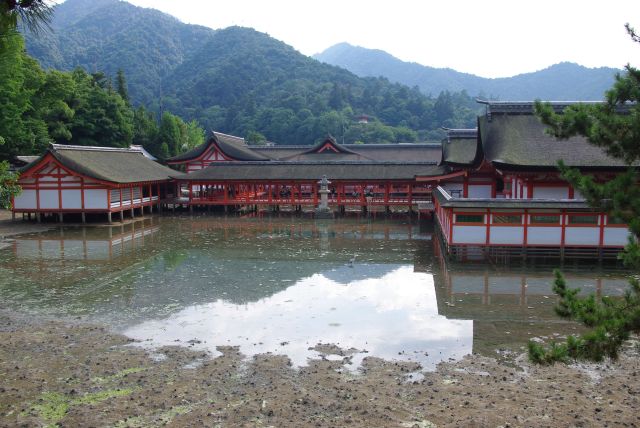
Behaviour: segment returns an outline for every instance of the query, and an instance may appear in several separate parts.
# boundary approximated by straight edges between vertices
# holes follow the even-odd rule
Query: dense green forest
[[[146,105],[156,116],[168,111],[189,121],[195,119],[207,129],[248,137],[252,141],[269,140],[279,144],[312,144],[329,133],[346,142],[367,142],[371,143],[410,142],[440,139],[440,126],[457,127],[474,126],[478,106],[466,92],[444,92],[435,97],[426,96],[418,90],[380,78],[361,78],[343,69],[321,63],[264,34],[251,29],[234,27],[216,31],[198,26],[188,25],[158,11],[140,8],[117,0],[69,0],[56,6],[52,23],[53,32],[45,37],[27,36],[27,50],[46,68],[72,70],[80,66],[91,72],[103,71],[106,75],[115,77],[118,69],[123,69],[128,79],[132,105]],[[363,114],[373,118],[367,126],[357,124],[355,117]]]
[[[0,139],[1,145],[0,160],[8,160],[17,155],[41,154],[51,142],[70,144],[127,147],[131,144],[142,144],[153,153],[162,157],[173,155],[201,143],[204,139],[204,132],[195,121],[186,123],[180,118],[165,111],[159,124],[154,115],[148,112],[142,107],[135,110],[130,104],[125,76],[122,72],[117,74],[116,82],[99,72],[91,74],[79,68],[67,73],[54,70],[44,71],[36,61],[25,53],[23,37],[13,30],[0,38]]]

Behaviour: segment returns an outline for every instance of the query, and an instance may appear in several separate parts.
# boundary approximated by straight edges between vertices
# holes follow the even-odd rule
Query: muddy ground
[[[223,356],[211,360],[205,353],[172,346],[150,354],[125,337],[109,333],[104,327],[82,324],[77,321],[43,320],[6,311],[0,312],[0,426],[101,426],[134,427],[167,425],[172,426],[287,427],[291,426],[330,427],[340,426],[367,427],[526,426],[534,427],[583,426],[640,426],[639,347],[637,341],[628,345],[619,361],[596,365],[537,367],[529,365],[523,355],[501,361],[474,355],[457,362],[444,363],[422,379],[407,376],[417,368],[413,364],[382,361],[375,358],[366,359],[362,370],[355,374],[341,368],[344,361],[335,361],[335,354],[344,354],[348,363],[348,353],[326,346],[317,349],[334,357],[310,362],[307,367],[293,369],[285,356],[263,355],[248,361],[233,347],[222,347]]]
[[[41,232],[51,229],[56,226],[49,224],[39,224],[34,221],[33,222],[25,221],[21,221],[22,217],[22,214],[17,214],[16,221],[12,221],[12,216],[10,211],[2,209],[0,209],[0,249],[7,244],[7,240],[12,236],[26,233]]]
[[[530,366],[524,355],[515,354],[498,360],[472,354],[461,361],[440,364],[437,370],[422,377],[413,374],[418,368],[414,364],[383,361],[375,358],[366,358],[361,370],[354,372],[342,369],[349,360],[349,351],[329,346],[317,347],[328,357],[298,369],[292,368],[286,357],[266,354],[247,361],[234,347],[218,348],[224,355],[213,360],[205,353],[177,347],[148,352],[125,337],[111,333],[103,326],[82,324],[81,320],[50,320],[16,313],[0,305],[0,426],[131,427],[155,426],[292,427],[419,427],[476,426],[481,427],[640,426],[640,347],[636,340],[626,347],[619,361],[600,364],[545,367]],[[0,238],[19,233],[40,231],[52,226],[24,222],[10,223],[10,213],[0,211]]]

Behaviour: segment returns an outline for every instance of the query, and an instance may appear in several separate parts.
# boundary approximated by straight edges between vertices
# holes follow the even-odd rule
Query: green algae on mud
[[[72,397],[55,392],[44,392],[39,398],[23,416],[32,415],[38,418],[49,426],[56,426],[64,418],[71,407],[75,406],[95,404],[112,398],[126,396],[134,392],[133,388],[125,388],[121,389],[105,390],[92,393],[88,393],[80,397]]]

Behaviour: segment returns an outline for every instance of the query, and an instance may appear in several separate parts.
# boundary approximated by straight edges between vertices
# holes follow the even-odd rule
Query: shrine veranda
[[[44,215],[53,215],[63,222],[65,214],[79,214],[84,223],[87,214],[106,216],[108,222],[164,209],[209,209],[216,206],[224,209],[313,211],[319,204],[319,181],[325,175],[329,181],[327,202],[330,209],[336,211],[388,212],[400,208],[434,218],[446,253],[459,257],[474,257],[477,248],[494,254],[552,255],[592,258],[614,257],[627,243],[630,235],[626,225],[606,214],[592,210],[581,195],[560,176],[556,161],[561,160],[604,183],[629,167],[606,155],[602,149],[591,145],[582,136],[560,141],[546,134],[544,126],[533,113],[533,103],[486,102],[486,113],[478,118],[476,129],[447,129],[447,137],[439,144],[341,144],[329,136],[315,146],[250,146],[241,138],[216,132],[201,146],[166,161],[168,167],[155,161],[140,147],[114,148],[55,145],[22,169],[19,182],[23,190],[13,201],[13,212],[40,221]],[[555,103],[558,112],[569,103]]]

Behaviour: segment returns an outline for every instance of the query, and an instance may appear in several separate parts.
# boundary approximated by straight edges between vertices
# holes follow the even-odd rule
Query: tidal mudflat
[[[618,363],[545,368],[529,366],[521,348],[530,337],[551,337],[575,331],[578,326],[558,320],[553,313],[554,297],[550,290],[550,267],[494,268],[484,265],[450,265],[441,260],[433,232],[403,219],[345,219],[325,223],[296,218],[158,217],[117,227],[67,228],[15,237],[10,246],[0,251],[1,341],[0,421],[3,425],[122,426],[188,425],[229,426],[452,426],[462,424],[532,426],[637,424],[637,345],[631,343]],[[619,294],[625,286],[624,274],[567,266],[571,283],[600,294]]]

